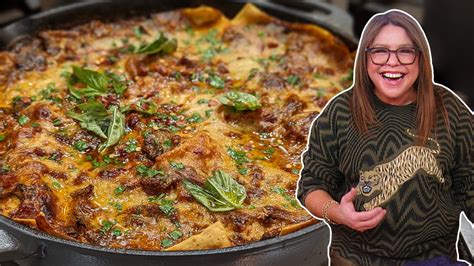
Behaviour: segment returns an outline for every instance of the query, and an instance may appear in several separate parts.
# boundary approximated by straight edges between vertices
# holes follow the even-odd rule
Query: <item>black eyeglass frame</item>
[[[421,52],[418,48],[414,47],[401,47],[395,50],[393,50],[383,47],[373,47],[371,48],[367,47],[366,49],[365,47],[365,52],[370,54],[370,58],[373,64],[378,65],[385,65],[390,59],[391,53],[394,53],[398,61],[401,65],[409,65],[413,64],[416,60],[417,57]],[[412,62],[410,63],[403,63],[401,62],[399,57],[398,56],[398,51],[402,49],[414,49],[415,51],[415,56]],[[372,57],[372,50],[374,50],[375,49],[384,49],[388,51],[389,53],[387,59],[384,63],[375,63]]]

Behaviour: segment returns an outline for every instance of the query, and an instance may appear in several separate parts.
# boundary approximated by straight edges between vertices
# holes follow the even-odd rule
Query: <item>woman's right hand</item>
[[[335,221],[341,224],[343,224],[357,231],[362,232],[375,227],[380,223],[386,214],[386,210],[380,207],[377,207],[369,211],[363,211],[359,212],[355,210],[354,206],[353,201],[356,196],[356,189],[351,187],[351,190],[342,197],[339,205],[335,205],[338,207],[333,208],[333,214],[335,217]]]

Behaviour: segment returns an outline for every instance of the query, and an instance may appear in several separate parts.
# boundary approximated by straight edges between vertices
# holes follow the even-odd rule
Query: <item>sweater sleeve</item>
[[[474,150],[473,125],[473,115],[469,108],[458,101],[457,102],[456,110],[455,143],[454,167],[451,171],[453,179],[453,188],[457,199],[462,209],[466,214],[467,218],[472,222],[474,222],[474,158],[473,154]]]
[[[332,198],[338,200],[338,189],[344,181],[344,177],[338,167],[338,153],[337,130],[337,118],[336,120],[338,106],[337,101],[332,101],[315,120],[312,126],[307,149],[303,154],[303,168],[301,172],[301,176],[298,183],[297,194],[298,200],[304,205],[306,196],[312,191],[320,189],[324,190],[330,194]]]

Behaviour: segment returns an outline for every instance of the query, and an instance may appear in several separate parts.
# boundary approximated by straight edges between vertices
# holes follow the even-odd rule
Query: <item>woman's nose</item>
[[[389,58],[387,62],[387,65],[391,66],[395,66],[400,64],[400,63],[397,57],[396,52],[397,51],[390,51],[389,54]]]

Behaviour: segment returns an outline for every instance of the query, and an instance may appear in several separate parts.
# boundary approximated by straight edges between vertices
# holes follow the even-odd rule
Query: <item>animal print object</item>
[[[386,202],[398,191],[402,184],[410,179],[420,170],[424,170],[427,174],[435,176],[440,183],[444,183],[445,180],[435,158],[434,154],[439,154],[440,150],[439,144],[433,138],[427,138],[437,145],[437,149],[433,149],[420,146],[411,146],[404,150],[395,158],[389,162],[377,165],[370,170],[364,171],[360,171],[360,178],[357,194],[369,197],[375,194],[379,194],[362,205],[367,210],[372,209]],[[408,129],[407,131],[408,135],[415,136]]]

